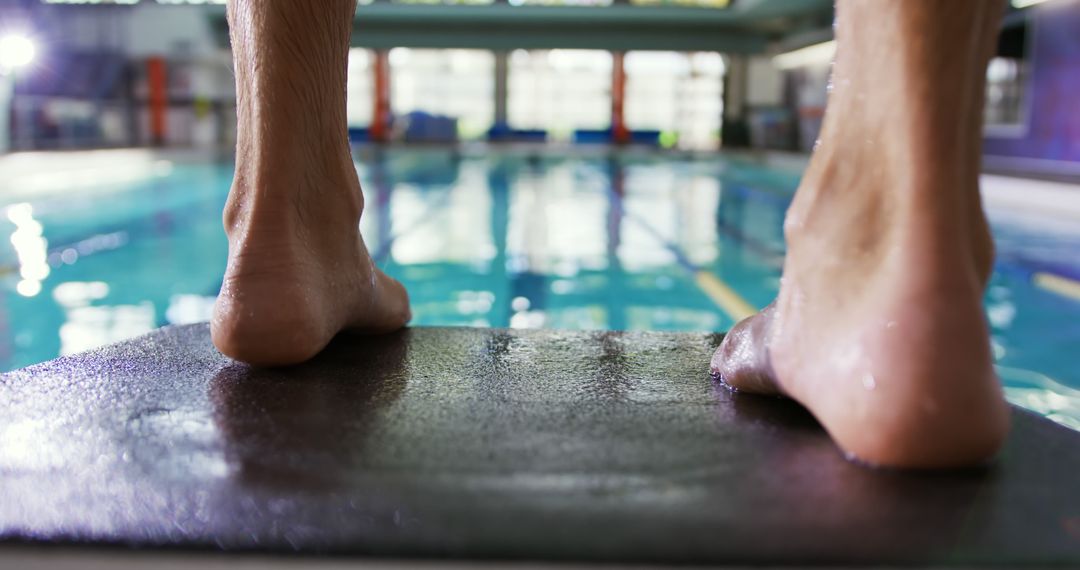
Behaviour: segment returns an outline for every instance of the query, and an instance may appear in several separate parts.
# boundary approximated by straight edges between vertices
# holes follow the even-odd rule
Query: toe
[[[366,314],[355,320],[351,329],[364,332],[375,333],[382,333],[395,331],[405,326],[411,318],[408,295],[403,285],[376,268],[376,275],[374,291],[371,301],[371,310]]]
[[[771,304],[761,312],[738,323],[728,332],[711,360],[711,373],[717,380],[735,390],[764,394],[780,395],[784,393],[773,374],[769,359],[767,343],[775,311],[775,304]]]

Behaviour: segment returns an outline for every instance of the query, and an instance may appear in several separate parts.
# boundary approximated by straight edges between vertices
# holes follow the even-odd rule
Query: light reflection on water
[[[42,290],[41,282],[48,277],[50,270],[47,260],[48,241],[43,237],[43,227],[33,216],[33,206],[28,203],[21,203],[7,207],[7,218],[16,227],[9,238],[18,260],[18,273],[20,278],[15,287],[18,293],[26,297],[34,297]]]
[[[1080,390],[1067,386],[1044,374],[1028,370],[998,365],[996,369],[1005,386],[1006,397],[1011,402],[1044,415],[1074,429],[1080,430]]]
[[[359,166],[367,205],[361,225],[369,249],[383,268],[406,284],[413,300],[414,324],[576,329],[723,330],[734,324],[696,285],[688,267],[710,270],[755,306],[765,306],[776,293],[783,252],[782,219],[797,178],[782,172],[720,161],[662,158],[651,155],[575,158],[502,154],[461,158],[438,150],[402,150],[364,159]],[[11,369],[138,335],[160,325],[207,321],[220,284],[227,249],[219,217],[233,172],[229,163],[162,161],[146,156],[131,173],[80,185],[78,193],[45,188],[37,177],[11,193],[20,200],[4,203],[0,231],[10,236],[11,247],[0,251],[4,298],[0,306],[0,366]],[[1031,272],[1048,264],[1074,264],[1080,241],[1065,225],[1046,226],[991,213],[1000,258],[986,300],[995,353],[1010,400],[1071,425],[1080,424],[1080,370],[1070,352],[1080,344],[1080,304],[1031,286]],[[122,162],[94,164],[97,173],[124,168]]]

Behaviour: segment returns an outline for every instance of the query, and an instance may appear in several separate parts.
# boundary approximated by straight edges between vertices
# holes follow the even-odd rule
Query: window
[[[693,54],[661,51],[651,52],[638,51],[628,53],[625,59],[627,86],[625,115],[628,128],[635,130],[656,130],[661,132],[661,143],[686,148],[714,148],[718,145],[723,105],[722,97],[724,66],[723,57],[717,53],[705,52]]]
[[[987,88],[984,118],[987,127],[1024,127],[1025,117],[1024,105],[1027,80],[1027,66],[1025,60],[995,56],[991,61],[987,69]]]
[[[985,130],[994,136],[1020,136],[1026,133],[1028,112],[1028,89],[1030,66],[1028,43],[1029,38],[1028,31],[1029,24],[1027,20],[1021,20],[1005,27],[1000,34],[996,53],[987,68],[986,97],[984,112]]]
[[[370,50],[358,48],[352,48],[349,54],[347,82],[347,122],[350,127],[366,127],[370,125],[374,109],[374,80],[372,75],[373,57]]]
[[[461,138],[470,139],[483,137],[493,124],[494,116],[494,54],[482,50],[448,49],[444,50],[396,48],[389,53],[391,72],[391,106],[396,117],[412,112],[420,112],[457,119],[457,132]]]
[[[549,131],[549,139],[568,140],[576,129],[605,129],[610,127],[612,58],[609,52],[597,50],[577,50],[556,49],[552,50],[516,50],[510,55],[508,118],[511,127],[518,129],[543,129]]]

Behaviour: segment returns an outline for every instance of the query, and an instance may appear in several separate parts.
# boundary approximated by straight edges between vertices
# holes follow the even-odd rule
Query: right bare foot
[[[229,3],[229,15],[236,65],[238,96],[237,172],[223,216],[229,243],[228,265],[211,324],[213,343],[226,355],[258,366],[289,365],[309,359],[325,347],[336,333],[346,329],[374,333],[389,332],[405,326],[410,316],[405,288],[375,268],[358,230],[364,202],[349,150],[345,118],[345,69],[355,1],[333,0],[319,4],[238,0]]]
[[[761,312],[733,327],[712,359],[713,374],[731,387],[750,392],[788,396],[807,406],[846,453],[870,464],[904,467],[948,467],[968,465],[990,458],[1000,446],[1008,429],[1008,409],[993,369],[989,337],[980,301],[990,268],[977,261],[989,257],[983,238],[975,238],[961,215],[947,222],[925,212],[906,212],[881,198],[892,192],[867,188],[889,183],[860,175],[865,163],[849,160],[824,167],[819,164],[837,159],[825,152],[818,154],[787,217],[786,232],[790,245],[778,300]],[[917,194],[915,188],[896,188],[895,193]],[[833,193],[851,191],[842,201]]]
[[[988,459],[1000,448],[1008,429],[1009,411],[993,369],[988,332],[981,301],[994,255],[978,192],[983,75],[996,32],[1001,4],[979,0],[957,0],[944,9],[935,2],[860,3],[840,0],[837,25],[840,44],[820,147],[815,153],[786,219],[785,232],[789,246],[781,289],[774,305],[734,327],[713,357],[712,370],[722,381],[739,390],[790,396],[807,407],[846,453],[872,464],[920,468],[962,467]]]

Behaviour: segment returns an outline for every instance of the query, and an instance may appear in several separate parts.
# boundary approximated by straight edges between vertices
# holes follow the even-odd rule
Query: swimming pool
[[[782,218],[798,180],[797,172],[731,159],[625,151],[615,155],[505,149],[497,152],[453,152],[442,149],[398,149],[364,153],[358,165],[367,203],[361,230],[379,265],[409,287],[416,324],[583,329],[725,330],[733,324],[741,302],[759,308],[776,294],[783,254]],[[126,154],[94,153],[67,158],[65,170],[28,166],[6,180],[0,203],[5,212],[0,230],[12,237],[0,253],[4,297],[0,307],[0,367],[9,370],[138,335],[163,325],[208,320],[228,254],[219,216],[231,181],[232,166],[228,161],[130,151]],[[1080,301],[1045,284],[1056,276],[1080,275],[1080,230],[1072,223],[990,208],[999,257],[986,299],[999,369],[1010,400],[1080,429],[1080,375],[1075,348],[1080,346]]]

